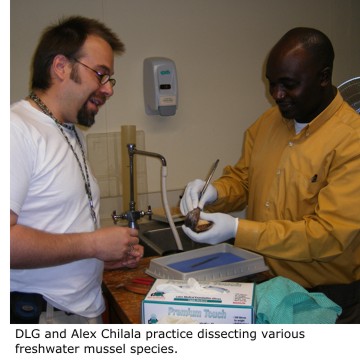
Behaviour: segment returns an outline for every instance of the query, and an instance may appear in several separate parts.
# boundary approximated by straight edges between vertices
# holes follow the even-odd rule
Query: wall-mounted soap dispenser
[[[151,115],[171,116],[175,114],[178,104],[178,96],[177,77],[175,64],[171,59],[160,57],[151,57],[144,60],[143,68],[144,96],[146,114]]]

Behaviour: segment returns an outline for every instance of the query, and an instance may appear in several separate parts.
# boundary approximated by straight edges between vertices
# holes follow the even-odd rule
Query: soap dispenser
[[[162,57],[152,57],[144,59],[143,70],[143,79],[145,110],[146,114],[150,115],[173,116],[176,112],[178,104],[178,96],[177,77],[175,63],[170,59]]]

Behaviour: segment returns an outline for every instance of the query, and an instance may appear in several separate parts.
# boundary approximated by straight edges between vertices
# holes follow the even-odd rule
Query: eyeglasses
[[[114,87],[116,83],[116,81],[113,77],[112,79],[109,74],[103,74],[93,69],[87,65],[81,62],[75,58],[73,58],[74,61],[82,65],[95,73],[97,76],[101,85],[105,85],[109,81],[113,88]]]

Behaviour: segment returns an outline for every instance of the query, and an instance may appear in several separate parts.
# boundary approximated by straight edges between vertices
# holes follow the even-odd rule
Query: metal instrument
[[[201,191],[199,195],[199,202],[200,200],[204,194],[214,174],[216,169],[219,162],[219,159],[217,159],[212,167],[210,172]]]

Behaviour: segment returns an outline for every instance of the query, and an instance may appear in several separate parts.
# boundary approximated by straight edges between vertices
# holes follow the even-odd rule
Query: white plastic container
[[[231,245],[226,243],[223,243],[218,245],[206,247],[163,257],[152,259],[146,273],[155,278],[165,279],[186,280],[193,278],[199,281],[221,281],[230,280],[268,270],[266,265],[262,256]]]

